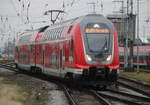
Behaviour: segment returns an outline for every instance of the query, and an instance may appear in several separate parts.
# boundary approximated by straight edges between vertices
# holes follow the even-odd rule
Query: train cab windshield
[[[112,52],[112,36],[110,30],[106,24],[102,23],[91,23],[87,24],[87,25],[85,29],[85,34],[84,39],[85,43],[86,53],[91,56],[94,56],[90,59],[92,59],[97,61],[107,59],[107,56],[111,54]]]

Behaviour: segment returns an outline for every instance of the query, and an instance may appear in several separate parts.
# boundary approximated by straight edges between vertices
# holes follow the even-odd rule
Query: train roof
[[[29,43],[28,44],[32,42],[34,38],[34,35],[38,33],[44,32],[45,33],[52,29],[66,27],[66,26],[70,26],[74,24],[79,24],[84,27],[85,23],[86,24],[86,26],[89,21],[94,23],[98,21],[99,21],[107,24],[112,27],[109,28],[112,28],[113,25],[111,21],[104,17],[103,15],[99,14],[89,14],[87,15],[86,15],[78,17],[65,21],[59,23],[53,24],[49,26],[42,27],[38,29],[26,32],[27,33],[24,33],[20,36],[19,37],[17,44],[25,44]]]
[[[102,15],[100,14],[89,14],[87,15],[86,15],[78,17],[68,20],[54,24],[52,24],[49,28],[61,27],[70,25],[75,24],[81,24],[87,21],[92,19],[93,18],[98,18],[94,20],[93,21],[93,22],[98,19],[105,20],[105,22],[109,23],[107,24],[113,24],[109,21],[111,20],[109,20]]]

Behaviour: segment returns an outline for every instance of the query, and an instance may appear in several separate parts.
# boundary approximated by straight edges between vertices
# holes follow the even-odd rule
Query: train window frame
[[[57,29],[55,29],[54,40],[56,39],[57,31]]]
[[[110,27],[108,26],[108,24],[101,22],[100,23],[89,23],[85,25],[85,27],[84,27],[83,32],[84,34],[83,34],[87,41],[86,42],[87,43],[87,51],[88,53],[92,53],[89,51],[89,44],[88,44],[89,42],[88,41],[89,38],[87,37],[90,36],[91,37],[94,34],[96,35],[97,34],[97,38],[98,36],[105,35],[109,36],[109,40],[110,40],[111,37],[112,37],[112,33]],[[109,31],[108,33],[102,33],[102,32],[101,33],[97,32],[98,33],[90,32],[90,33],[85,32],[86,28],[88,28],[88,26],[89,24],[93,24],[94,25],[94,24],[102,24],[105,25],[104,28],[105,29],[105,26]],[[110,48],[110,46],[111,44],[110,43],[112,42],[108,41],[108,43],[107,43],[109,45],[108,47]],[[111,50],[110,49],[108,53],[110,53],[112,51],[112,49]],[[103,28],[102,28],[103,29]],[[90,36],[91,35],[91,36]],[[112,48],[112,47],[111,47]]]
[[[51,38],[51,31],[53,30],[49,30],[48,39],[49,41]]]
[[[52,35],[51,40],[53,40],[54,34],[54,29],[53,29],[52,33],[51,37]]]
[[[55,41],[56,37],[56,30],[57,32],[56,27],[54,33],[54,38],[53,38]]]
[[[62,29],[61,27],[60,38],[62,38],[63,27]]]
[[[58,39],[59,32],[59,28],[57,28],[56,40],[57,39]]]
[[[57,35],[57,29],[55,29],[56,31],[55,30],[55,35],[54,39],[56,39]]]
[[[59,38],[61,38],[61,29],[60,27],[59,34]]]
[[[59,33],[59,39],[61,36],[62,28],[60,28]]]
[[[60,32],[60,28],[58,28],[58,33],[57,38],[59,38]]]
[[[49,30],[46,35],[46,42],[48,40],[48,36]]]
[[[62,27],[61,34],[61,38],[63,38],[64,27]]]
[[[51,33],[50,35],[51,31],[50,29],[48,36],[48,40],[51,40]]]
[[[49,31],[48,29],[46,36],[46,42],[48,40],[49,32]]]
[[[52,32],[52,28],[49,33],[48,41],[49,40],[53,39],[52,38],[52,34],[51,36]]]
[[[56,30],[56,38],[58,34],[58,27]]]

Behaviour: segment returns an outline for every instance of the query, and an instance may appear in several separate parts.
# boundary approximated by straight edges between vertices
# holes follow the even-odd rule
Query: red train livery
[[[150,66],[150,46],[148,45],[141,45],[141,46],[134,46],[133,49],[133,65],[135,66],[139,65],[141,67],[149,68]],[[122,65],[124,65],[124,47],[119,47],[120,63]],[[139,58],[137,61],[137,54],[138,54]],[[129,54],[129,47],[128,49],[128,56]],[[139,51],[138,49],[138,53],[137,52],[137,47],[138,47]],[[128,57],[129,59],[129,56]]]
[[[103,16],[96,14],[90,14],[88,15],[79,17],[60,23],[55,24],[50,26],[46,26],[37,30],[32,31],[24,33],[20,36],[16,44],[15,61],[18,68],[35,72],[41,72],[50,75],[64,78],[68,78],[77,80],[92,81],[98,81],[95,83],[100,83],[104,81],[105,85],[116,81],[119,68],[118,44],[116,31],[112,23]]]

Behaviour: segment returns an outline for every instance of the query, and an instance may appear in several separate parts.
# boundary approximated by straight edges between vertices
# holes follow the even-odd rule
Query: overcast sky
[[[92,10],[92,6],[87,3],[95,2],[96,4],[96,11],[98,14],[102,14],[106,16],[106,15],[114,13],[112,12],[114,11],[118,11],[121,7],[121,3],[113,3],[114,0],[0,0],[0,17],[1,15],[0,24],[0,33],[6,32],[9,32],[6,30],[11,30],[11,31],[15,30],[15,32],[13,33],[24,30],[24,28],[26,28],[30,29],[32,25],[35,28],[42,26],[43,26],[46,24],[51,24],[49,16],[44,16],[44,12],[48,10],[55,9],[59,9],[63,10],[63,7],[65,7],[66,14],[63,17],[64,20],[79,16],[87,14],[91,12]],[[146,23],[145,21],[149,16],[150,18],[150,9],[148,9],[150,5],[150,0],[140,0],[140,32],[141,38],[144,34],[146,37],[150,33],[149,28],[150,30],[150,23]],[[8,39],[7,35],[3,36],[0,34],[0,37],[1,43]],[[29,18],[30,24],[28,24],[27,17],[27,7],[29,6]],[[134,12],[136,15],[136,1],[138,0],[134,0]],[[46,23],[42,23],[42,21],[47,21]],[[8,17],[8,22],[6,18],[6,17]],[[126,2],[126,0],[123,1]],[[63,4],[64,2],[64,6]],[[23,7],[24,5],[24,9]]]

